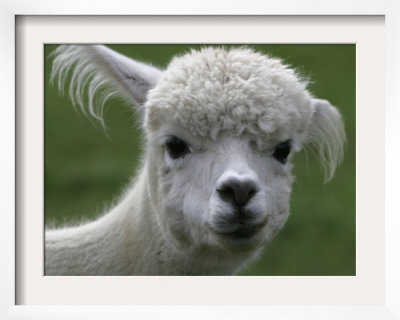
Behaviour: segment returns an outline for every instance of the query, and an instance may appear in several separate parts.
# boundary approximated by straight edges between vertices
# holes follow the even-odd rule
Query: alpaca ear
[[[341,162],[343,158],[343,148],[346,140],[343,120],[338,110],[327,101],[319,99],[312,99],[312,105],[314,110],[312,119],[307,136],[307,142],[314,146],[322,163],[324,164],[325,172],[325,181],[329,181],[333,176],[336,168]]]
[[[52,82],[57,78],[58,87],[63,93],[64,84],[70,73],[71,77],[69,83],[69,94],[73,103],[79,105],[84,112],[87,108],[91,115],[103,122],[102,117],[104,103],[113,95],[119,95],[127,99],[131,102],[141,105],[146,101],[148,91],[154,87],[157,83],[162,71],[150,65],[135,61],[102,45],[61,45],[54,52],[55,57],[51,77]],[[83,92],[88,92],[86,97]]]

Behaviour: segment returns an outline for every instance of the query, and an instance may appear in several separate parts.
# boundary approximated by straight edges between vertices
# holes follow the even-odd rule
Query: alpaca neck
[[[122,200],[109,212],[97,220],[77,227],[58,230],[51,230],[46,233],[46,275],[219,275],[234,274],[245,261],[249,259],[249,254],[237,254],[230,253],[218,247],[211,248],[207,246],[192,243],[183,245],[166,232],[150,198],[149,187],[149,182],[146,170],[142,170],[135,183]]]

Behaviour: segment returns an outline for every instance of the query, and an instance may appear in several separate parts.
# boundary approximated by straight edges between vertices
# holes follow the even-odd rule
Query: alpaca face
[[[289,200],[292,182],[290,158],[293,151],[290,141],[264,143],[264,148],[260,149],[253,139],[258,138],[253,136],[235,137],[228,134],[221,134],[216,140],[195,138],[183,130],[178,130],[174,127],[165,126],[161,129],[162,133],[153,147],[162,164],[155,176],[161,176],[159,182],[162,195],[159,206],[161,219],[168,232],[180,243],[195,244],[199,246],[220,246],[230,251],[244,251],[255,250],[272,239],[283,226],[289,214]]]

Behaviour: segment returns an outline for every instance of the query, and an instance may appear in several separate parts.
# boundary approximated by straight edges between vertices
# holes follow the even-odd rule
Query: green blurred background
[[[291,202],[291,216],[282,231],[265,249],[259,259],[248,265],[240,275],[355,275],[356,262],[355,147],[355,84],[356,50],[355,45],[249,45],[257,50],[281,58],[285,63],[294,67],[303,75],[312,79],[309,89],[317,97],[326,99],[339,108],[345,120],[347,139],[344,162],[338,169],[333,180],[327,184],[323,183],[322,169],[312,152],[303,151],[295,156],[295,180]],[[68,98],[59,95],[55,87],[48,83],[52,60],[50,53],[58,46],[45,45],[45,204],[45,217],[46,225],[58,226],[67,223],[94,218],[103,212],[121,193],[137,170],[139,160],[141,156],[141,137],[140,124],[136,121],[134,112],[117,100],[110,101],[106,107],[105,118],[107,132],[73,108]],[[164,68],[173,56],[201,46],[197,45],[110,45],[111,48],[141,61],[148,62]]]

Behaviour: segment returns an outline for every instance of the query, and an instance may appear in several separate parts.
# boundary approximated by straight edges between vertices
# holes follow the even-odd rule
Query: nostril
[[[221,184],[217,190],[222,200],[233,203],[240,207],[244,206],[258,191],[258,188],[253,180],[249,180],[229,179]]]
[[[255,189],[250,189],[247,196],[247,200],[250,200],[257,192],[257,190]]]
[[[235,192],[233,188],[230,186],[225,184],[218,189],[217,190],[220,196],[224,201],[229,202],[235,202]]]

